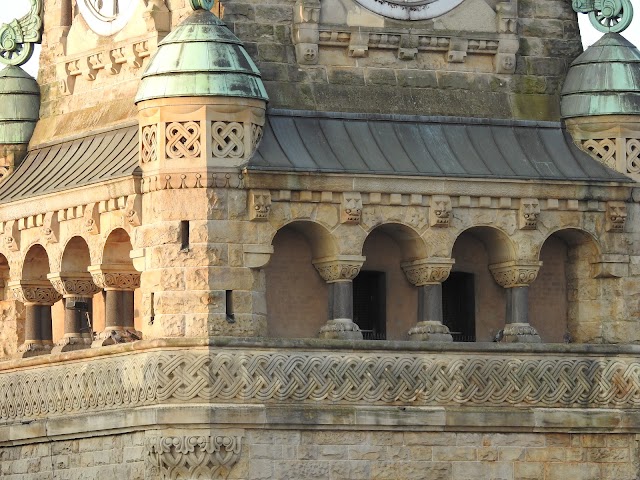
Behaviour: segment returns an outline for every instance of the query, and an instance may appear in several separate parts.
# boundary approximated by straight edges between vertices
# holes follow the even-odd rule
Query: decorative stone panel
[[[166,143],[165,151],[168,159],[189,159],[198,158],[201,153],[201,131],[199,122],[188,121],[186,122],[171,122],[167,124],[165,133]]]
[[[79,273],[52,273],[47,275],[47,277],[56,291],[63,297],[90,297],[102,290],[93,281],[91,275],[87,273]]]
[[[89,266],[89,271],[95,284],[102,289],[106,289],[130,291],[140,287],[140,273],[130,271],[131,266],[98,266]]]
[[[7,286],[10,293],[10,298],[25,304],[44,305],[52,305],[59,300],[61,296],[52,285],[50,281],[39,281],[32,280],[28,281],[17,281],[9,282]]]
[[[226,479],[234,465],[239,461],[242,447],[242,439],[239,435],[212,435],[168,436],[150,438],[146,443],[147,449],[157,472],[152,472],[152,476],[159,473],[159,478],[169,480],[196,479]]]

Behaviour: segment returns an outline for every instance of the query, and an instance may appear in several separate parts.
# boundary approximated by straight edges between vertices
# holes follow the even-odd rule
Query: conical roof
[[[226,26],[223,22],[210,12],[205,10],[196,10],[162,41],[144,73],[135,99],[135,103],[158,98],[208,96],[252,98],[268,101],[268,97],[258,69],[246,51],[242,43]]]
[[[40,100],[40,91],[36,80],[19,67],[15,66],[8,66],[0,71],[0,144],[24,144],[28,143],[32,135],[39,116]]]
[[[561,111],[563,118],[603,115],[628,115],[640,114],[640,51],[632,44],[618,33],[608,33],[591,46],[573,62],[569,70],[562,90]]]

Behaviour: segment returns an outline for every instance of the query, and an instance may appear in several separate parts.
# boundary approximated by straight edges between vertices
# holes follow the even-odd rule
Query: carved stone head
[[[360,223],[363,205],[361,195],[359,192],[344,192],[342,198],[341,213],[341,217],[340,219],[341,223],[347,223],[356,224]]]
[[[522,198],[520,202],[519,219],[519,228],[525,230],[534,230],[537,228],[537,224],[540,213],[540,204],[538,199],[532,198]]]
[[[617,201],[607,202],[606,225],[605,227],[606,231],[617,232],[622,232],[627,218],[627,208],[624,202]]]
[[[443,195],[434,195],[431,200],[431,205],[429,213],[430,226],[435,227],[445,228],[449,227],[452,208],[451,200],[449,196]]]
[[[254,190],[250,192],[249,199],[249,208],[250,220],[261,221],[267,221],[271,206],[271,196],[269,190]]]

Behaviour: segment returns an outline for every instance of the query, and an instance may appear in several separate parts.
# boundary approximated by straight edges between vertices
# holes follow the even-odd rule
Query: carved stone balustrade
[[[408,335],[411,340],[426,341],[441,341],[452,342],[452,336],[447,326],[443,325],[442,288],[442,284],[449,276],[454,260],[443,258],[431,258],[402,263],[401,266],[409,282],[418,288],[418,320],[416,325],[409,330]]]
[[[363,338],[360,328],[353,321],[353,280],[359,273],[366,258],[361,256],[345,255],[336,256],[314,260],[313,264],[320,275],[329,285],[329,321],[320,329],[319,337],[329,339],[346,339],[357,340]]]

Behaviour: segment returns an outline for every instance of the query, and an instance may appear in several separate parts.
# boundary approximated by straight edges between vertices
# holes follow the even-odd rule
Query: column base
[[[38,341],[26,341],[18,347],[18,353],[16,354],[16,358],[28,358],[41,355],[45,355],[51,353],[51,345],[45,345]]]
[[[499,341],[506,343],[540,343],[541,339],[534,327],[527,323],[514,323],[510,324],[507,324],[503,330],[502,339]]]
[[[419,323],[409,330],[408,334],[410,341],[448,342],[452,342],[453,340],[448,327],[441,323],[436,321],[424,321]]]
[[[89,348],[90,345],[87,345],[83,337],[66,337],[62,339],[52,348],[51,353],[53,354],[84,349]]]
[[[320,330],[317,338],[326,339],[363,340],[363,335],[358,326],[350,319],[335,319],[333,320],[329,320]]]
[[[142,333],[134,329],[124,329],[120,327],[113,328],[109,328],[98,334],[95,339],[91,344],[91,348],[95,348],[123,343],[130,343],[142,339]]]

